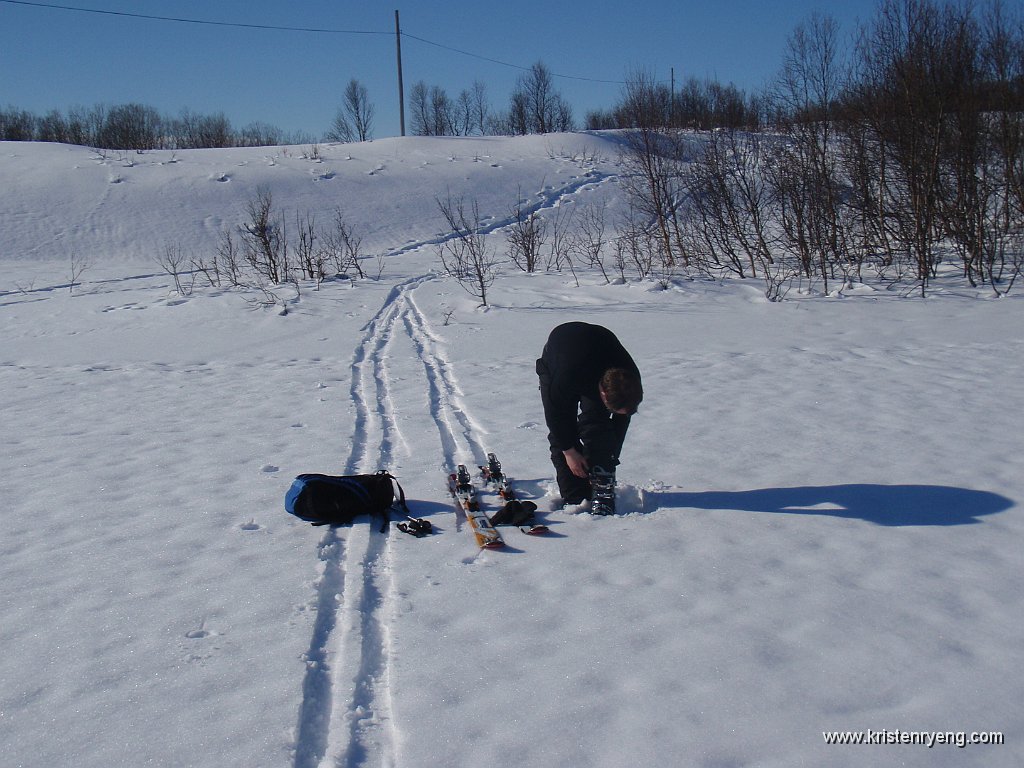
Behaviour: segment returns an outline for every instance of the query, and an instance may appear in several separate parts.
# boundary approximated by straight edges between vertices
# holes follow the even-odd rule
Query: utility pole
[[[404,92],[401,47],[401,37],[399,17],[399,12],[396,8],[395,14],[396,49],[397,55],[398,90],[399,102],[400,128],[400,135],[404,137],[405,132]]]
[[[671,70],[670,111],[669,121],[672,128],[676,127],[675,114],[675,100],[676,96],[675,75],[674,66]]]

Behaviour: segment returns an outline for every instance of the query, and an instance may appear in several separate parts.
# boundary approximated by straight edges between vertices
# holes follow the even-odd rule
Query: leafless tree
[[[453,199],[450,193],[446,199],[436,199],[449,231],[438,247],[438,254],[445,272],[456,279],[467,292],[480,300],[481,306],[487,306],[488,291],[496,279],[498,261],[488,246],[485,234],[480,226],[479,205],[474,199],[467,212],[465,201],[461,198]]]
[[[217,249],[217,254],[214,261],[216,273],[226,278],[231,286],[238,287],[243,284],[243,258],[239,243],[235,240],[230,231],[224,231],[221,236]]]
[[[131,103],[113,107],[107,112],[106,117],[97,139],[97,146],[107,149],[136,150],[160,148],[162,139],[165,135],[163,119],[155,109],[141,104]]]
[[[565,205],[559,205],[550,209],[546,223],[546,232],[551,233],[547,240],[549,246],[546,267],[549,270],[553,269],[557,271],[567,268],[574,272],[574,265],[572,259],[572,243],[573,221],[576,210],[575,206]]]
[[[285,137],[283,131],[276,127],[268,124],[256,121],[248,124],[240,130],[237,141],[240,146],[277,146],[285,143]]]
[[[706,134],[702,151],[694,160],[688,172],[689,211],[694,218],[690,225],[689,241],[698,244],[702,259],[731,271],[742,277],[763,274],[765,269],[772,264],[770,191],[767,185],[763,159],[762,140],[759,134],[724,129]]]
[[[621,216],[618,226],[618,235],[615,240],[615,266],[624,280],[627,266],[634,268],[641,279],[650,274],[653,268],[655,249],[654,242],[657,238],[652,235],[644,217],[631,202],[629,207]]]
[[[175,290],[179,295],[184,296],[191,294],[194,284],[194,276],[187,286],[183,282],[183,273],[187,271],[185,266],[191,266],[191,260],[180,243],[166,243],[163,249],[156,259],[158,264],[165,273],[172,277],[175,286]]]
[[[410,90],[409,103],[410,124],[413,135],[423,136],[430,135],[432,123],[430,116],[430,105],[428,88],[425,82],[421,80],[415,83]]]
[[[990,89],[987,107],[989,120],[987,124],[990,189],[991,203],[987,210],[989,240],[983,258],[990,283],[995,291],[1001,293],[1010,290],[1024,267],[1024,112],[1019,86],[1024,80],[1024,18],[1010,16],[1002,2],[991,3],[983,20],[982,67]]]
[[[367,88],[355,79],[351,79],[346,87],[342,104],[337,113],[331,128],[326,137],[328,141],[346,142],[365,141],[372,138],[372,133],[375,108],[369,100]]]
[[[236,143],[230,122],[224,114],[204,115],[183,109],[178,118],[171,123],[175,146],[179,149],[229,147]]]
[[[685,265],[688,258],[682,235],[679,206],[683,198],[683,173],[689,153],[687,138],[675,129],[664,127],[668,115],[665,92],[655,84],[651,74],[636,71],[627,80],[620,108],[620,119],[627,120],[630,127],[624,132],[620,158],[624,171],[624,187],[635,209],[648,216],[661,240],[660,252],[668,265],[673,265],[678,258]]]
[[[472,85],[470,92],[471,124],[472,129],[478,134],[483,135],[487,132],[487,128],[491,115],[487,95],[486,85],[481,80],[475,80]]]
[[[295,246],[296,254],[299,265],[306,277],[321,282],[326,275],[325,267],[326,253],[318,244],[320,236],[315,224],[315,215],[308,211],[305,216],[300,216],[297,211],[295,219],[296,229],[298,236]]]
[[[805,276],[819,275],[823,279],[826,292],[835,266],[846,262],[848,238],[843,215],[842,186],[835,146],[833,110],[842,88],[843,69],[839,60],[838,24],[832,18],[813,15],[807,23],[799,25],[789,40],[783,68],[776,85],[775,94],[783,117],[781,126],[785,139],[776,144],[769,167],[778,209],[783,243],[797,258]]]
[[[202,253],[193,254],[190,259],[193,281],[201,275],[205,279],[208,286],[213,287],[217,287],[222,284],[224,276],[220,262],[219,249],[211,256],[207,256]]]
[[[857,46],[857,71],[851,95],[855,123],[879,155],[872,164],[877,175],[876,194],[887,237],[895,250],[905,249],[912,257],[922,292],[935,274],[938,262],[936,251],[940,219],[939,197],[941,146],[944,118],[950,106],[949,93],[943,86],[946,69],[942,60],[948,31],[939,8],[929,0],[882,0],[875,19],[861,31]]]
[[[474,81],[471,88],[462,90],[454,101],[449,101],[446,94],[438,89],[437,99],[431,99],[432,111],[439,108],[446,117],[440,121],[434,120],[455,135],[485,135],[491,117],[486,95],[486,85],[480,81]]]
[[[541,248],[545,238],[545,223],[536,210],[527,208],[520,189],[517,200],[511,212],[511,223],[506,232],[510,259],[514,265],[524,272],[534,272],[538,266]]]
[[[284,282],[290,278],[291,266],[287,234],[283,216],[279,220],[273,209],[273,199],[271,191],[265,187],[260,187],[247,204],[248,220],[242,226],[242,245],[244,258],[256,274],[276,284]]]
[[[446,136],[461,132],[463,118],[467,116],[466,107],[460,112],[459,105],[452,101],[445,90],[437,86],[427,86],[425,82],[419,81],[411,88],[409,100],[412,131],[414,135],[427,136]]]
[[[74,289],[84,272],[89,269],[90,265],[89,261],[77,253],[72,253],[69,260],[69,280],[68,285],[69,289],[69,293],[73,293]]]
[[[36,135],[35,116],[30,112],[9,107],[10,108],[0,110],[0,140],[11,141],[33,141]]]
[[[325,235],[325,250],[336,272],[342,274],[347,274],[354,270],[359,279],[365,277],[361,264],[362,253],[361,248],[362,239],[349,222],[341,209],[337,208],[335,212],[334,225],[333,229]]]
[[[575,250],[579,253],[586,264],[600,271],[606,282],[611,282],[604,259],[607,242],[606,202],[602,200],[595,203],[588,204],[583,207],[578,218],[573,244]]]
[[[573,118],[571,108],[554,86],[554,76],[543,62],[536,62],[528,72],[520,77],[511,96],[508,121],[513,133],[520,134],[537,133],[541,134],[560,131],[569,131],[573,129]]]
[[[961,257],[965,275],[972,284],[987,283],[998,293],[1012,284],[1020,269],[1024,223],[1018,194],[1020,173],[1023,169],[1021,99],[1012,97],[1024,71],[1024,42],[1020,34],[1024,27],[1013,25],[1000,2],[993,2],[982,19],[947,9],[942,17],[943,89],[948,92],[949,106],[944,116],[940,159],[939,212],[944,234],[948,236]]]

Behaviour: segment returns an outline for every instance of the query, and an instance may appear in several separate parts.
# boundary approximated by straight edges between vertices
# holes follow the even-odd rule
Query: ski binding
[[[476,539],[477,543],[481,548],[496,549],[504,546],[504,542],[501,536],[481,510],[476,491],[466,465],[459,464],[456,473],[451,473],[449,477],[449,488],[458,505],[464,512]]]

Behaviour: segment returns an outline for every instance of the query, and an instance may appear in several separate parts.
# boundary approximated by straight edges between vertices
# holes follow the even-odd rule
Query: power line
[[[494,63],[499,65],[524,71],[529,71],[531,67],[514,64],[467,51],[447,45],[428,40],[403,31],[401,36],[423,43],[470,57]],[[551,73],[552,77],[598,83],[622,85],[624,81],[602,79],[579,76]]]
[[[182,17],[175,17],[98,9],[24,0],[0,0],[3,3],[49,9],[147,20],[211,26],[305,33],[363,35],[391,35],[395,33],[382,31],[287,26],[238,22],[217,21]],[[401,31],[400,36],[428,45],[469,57],[521,71],[529,71],[531,67],[515,64],[468,51]],[[550,73],[555,78],[605,84],[622,85],[624,81],[603,79],[555,73]]]
[[[79,7],[39,2],[30,2],[26,0],[0,0],[4,3],[59,10],[150,20],[213,26],[310,33],[338,34],[379,35],[388,35],[392,33],[382,31],[362,30],[349,30],[325,28],[299,27],[207,20],[179,17],[174,17]]]

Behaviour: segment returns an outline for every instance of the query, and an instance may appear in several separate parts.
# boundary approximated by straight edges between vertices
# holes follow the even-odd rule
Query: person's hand
[[[589,474],[589,465],[585,457],[574,447],[562,452],[569,468],[575,476],[582,478],[587,478]]]

